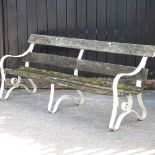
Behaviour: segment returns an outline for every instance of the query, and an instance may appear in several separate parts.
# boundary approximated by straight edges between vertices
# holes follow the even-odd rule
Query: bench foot
[[[77,92],[79,96],[80,97],[74,97],[70,95],[62,95],[56,102],[53,108],[52,110],[52,108],[54,96],[54,84],[51,84],[51,91],[50,98],[48,106],[48,111],[51,113],[56,113],[58,108],[60,104],[63,100],[70,99],[74,101],[75,103],[79,105],[84,103],[84,97],[81,91],[79,90],[77,90]],[[79,100],[80,98],[80,102]]]
[[[25,88],[28,92],[29,93],[33,94],[37,91],[37,87],[34,83],[32,79],[28,79],[31,84],[33,88],[32,92],[27,86],[26,86],[22,84],[21,83],[21,77],[18,76],[18,78],[12,78],[11,81],[12,86],[13,85],[6,93],[5,97],[3,98],[1,94],[1,99],[4,100],[8,99],[8,98],[13,90],[17,88],[21,87]],[[3,95],[4,89],[3,87],[2,93]]]
[[[140,116],[135,110],[131,110],[133,103],[132,97],[131,95],[127,96],[128,100],[128,102],[123,102],[121,106],[121,110],[123,111],[118,117],[116,121],[115,120],[117,111],[117,107],[115,110],[114,108],[114,113],[112,114],[113,116],[110,122],[112,124],[109,124],[109,128],[114,131],[118,130],[122,121],[128,114],[133,113],[136,115],[139,120],[144,120],[147,116],[147,112],[143,103],[142,99],[142,95],[141,93],[137,95],[137,100],[140,107],[142,111],[142,115]]]

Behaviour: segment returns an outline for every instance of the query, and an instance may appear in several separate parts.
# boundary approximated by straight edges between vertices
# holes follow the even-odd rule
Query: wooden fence
[[[15,55],[23,52],[28,47],[27,40],[31,33],[45,34],[63,36],[83,38],[113,41],[134,43],[147,44],[155,44],[155,0],[0,0],[0,54],[1,58],[4,54],[13,54]],[[90,53],[89,51],[85,53],[85,58],[93,60],[97,60],[105,62],[110,62],[129,65],[136,66],[139,62],[139,58],[137,57],[128,56],[128,60],[125,55],[104,54],[93,52],[95,53]],[[36,47],[36,52],[42,51],[46,53],[56,53],[64,55],[73,56],[77,56],[77,51],[73,50],[68,50],[64,49]],[[152,74],[155,70],[155,63],[151,58],[146,66],[151,70]],[[19,61],[13,60],[7,62],[7,66],[14,67],[18,65]]]

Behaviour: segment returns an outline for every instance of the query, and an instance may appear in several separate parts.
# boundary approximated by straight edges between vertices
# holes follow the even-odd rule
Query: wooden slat
[[[102,78],[98,79],[92,78],[86,78],[68,75],[66,74],[62,74],[60,73],[43,70],[36,69],[32,68],[27,68],[23,67],[15,70],[6,69],[6,71],[8,74],[17,75],[23,77],[25,77],[39,80],[48,81],[54,83],[61,84],[67,87],[68,88],[76,89],[93,93],[99,94],[112,95],[112,80],[108,81]],[[131,85],[121,83],[120,85],[119,83],[118,89],[119,95],[123,96],[127,94],[136,94],[142,91],[142,89],[134,86],[129,86]]]
[[[52,65],[64,67],[75,69],[76,68],[79,70],[88,72],[102,74],[111,76],[115,76],[120,73],[127,73],[132,72],[135,68],[135,67],[119,65],[106,63],[99,62],[86,60],[78,60],[75,58],[68,57],[55,55],[39,54],[33,53],[31,53],[29,54],[23,58],[23,61],[27,61],[37,63]],[[147,71],[148,70],[144,69],[139,74],[134,77],[142,79],[146,79],[147,77]]]
[[[121,54],[132,55],[143,56],[152,57],[155,51],[155,46],[147,45],[131,44],[127,43],[123,43],[109,42],[103,41],[89,40],[72,38],[60,37],[51,36],[43,35],[31,34],[30,38],[29,38],[28,42],[35,44],[40,44],[56,46],[63,47],[79,49],[82,49],[96,51],[104,52]]]

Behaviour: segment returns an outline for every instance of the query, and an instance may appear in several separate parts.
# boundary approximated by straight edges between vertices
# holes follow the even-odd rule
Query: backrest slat
[[[115,76],[120,73],[127,73],[132,72],[135,68],[135,67],[119,65],[106,63],[99,62],[86,60],[79,60],[75,58],[67,57],[63,56],[53,55],[38,53],[29,53],[27,56],[23,57],[23,61],[26,61],[36,63],[52,65],[69,68],[76,69],[83,71],[94,73],[102,74],[104,75]],[[133,77],[137,77],[139,79],[146,79],[147,77],[147,69],[144,69],[137,75]]]
[[[119,54],[131,55],[140,56],[153,57],[155,52],[155,46],[149,45],[145,45],[135,44],[123,43],[111,42],[103,41],[91,40],[72,38],[60,37],[43,35],[31,34],[31,35],[28,41],[29,43],[38,44],[55,46],[60,47],[72,48],[77,49],[81,49],[93,51],[105,52]]]

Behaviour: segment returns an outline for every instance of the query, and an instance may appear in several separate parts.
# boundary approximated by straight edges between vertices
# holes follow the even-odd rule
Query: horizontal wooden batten
[[[5,69],[6,73],[13,75],[29,78],[30,78],[42,81],[47,81],[55,84],[59,84],[64,86],[68,88],[80,90],[93,93],[100,94],[108,95],[112,95],[112,81],[111,79],[101,78],[87,78],[74,76],[56,72],[49,71],[38,69],[32,68],[22,67],[14,70],[10,69]],[[129,94],[136,94],[142,92],[142,89],[128,84],[123,83],[119,83],[118,88],[119,95],[122,96]]]
[[[120,73],[127,73],[131,72],[135,70],[135,67],[119,65],[115,64],[104,63],[100,62],[85,60],[79,60],[75,58],[62,56],[46,54],[38,53],[29,53],[29,54],[21,59],[24,61],[26,61],[36,63],[52,65],[64,67],[68,68],[77,69],[83,71],[94,73],[102,74],[104,75],[115,76]],[[147,78],[148,69],[142,69],[142,71],[138,74],[130,78],[135,78],[142,79],[142,80]]]
[[[149,45],[132,44],[128,43],[109,42],[105,41],[90,40],[73,38],[60,37],[43,35],[31,34],[31,35],[28,41],[29,43],[38,44],[55,46],[62,47],[77,49],[81,49],[93,51],[97,51],[104,52],[129,55],[140,56],[153,57],[155,52],[155,46]]]

